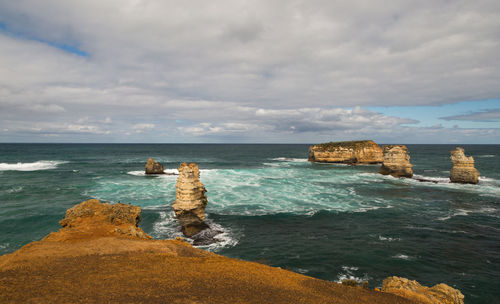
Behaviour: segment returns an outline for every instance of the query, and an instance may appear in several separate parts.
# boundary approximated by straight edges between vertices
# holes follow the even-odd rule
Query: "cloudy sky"
[[[500,1],[439,1],[292,1],[261,1],[73,0],[0,0],[0,142],[215,142],[310,143],[334,140],[373,139],[380,143],[500,143]]]

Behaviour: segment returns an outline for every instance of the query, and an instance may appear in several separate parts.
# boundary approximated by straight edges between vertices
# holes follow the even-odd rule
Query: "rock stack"
[[[380,169],[380,173],[384,175],[391,175],[395,177],[404,177],[411,178],[413,175],[412,166],[413,166],[410,162],[410,158],[407,147],[404,145],[387,145],[383,147],[383,163]]]
[[[353,164],[373,164],[382,163],[383,159],[383,155],[381,147],[371,140],[365,140],[363,141],[330,142],[311,146],[309,149],[309,153],[308,160],[312,162],[338,163]]]
[[[402,297],[416,301],[417,303],[428,304],[464,304],[464,296],[460,291],[449,286],[443,283],[430,287],[423,286],[416,281],[394,276],[383,279],[382,292],[392,293]]]
[[[453,167],[450,172],[450,181],[454,183],[464,183],[477,184],[479,179],[479,172],[475,169],[474,164],[474,160],[472,156],[466,157],[463,148],[457,147],[456,149],[451,151],[451,158],[453,165]]]
[[[204,211],[207,204],[206,189],[199,179],[200,172],[197,163],[183,163],[178,167],[179,175],[176,185],[176,200],[172,206],[182,228],[182,230],[185,236],[190,237],[196,234],[202,230],[209,227],[204,223],[205,215]]]
[[[164,174],[164,169],[163,165],[158,162],[155,162],[153,158],[149,158],[145,166],[145,174]]]

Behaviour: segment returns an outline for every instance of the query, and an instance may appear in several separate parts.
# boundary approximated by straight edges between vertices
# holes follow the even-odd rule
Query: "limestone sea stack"
[[[419,303],[432,304],[464,304],[464,296],[460,291],[449,286],[443,283],[430,287],[423,286],[416,281],[394,276],[385,279],[383,282],[382,292],[395,294],[408,299],[413,300]]]
[[[182,228],[182,230],[185,236],[190,237],[196,234],[202,230],[209,227],[204,223],[205,215],[204,211],[207,204],[206,189],[199,179],[200,174],[198,166],[196,163],[181,163],[178,169],[179,175],[176,185],[176,199],[172,206]]]
[[[465,156],[464,149],[460,147],[455,148],[457,149],[451,151],[451,160],[453,164],[453,167],[450,172],[450,181],[454,183],[464,183],[477,184],[479,179],[479,174],[478,170],[474,166],[474,160],[472,156]]]
[[[155,162],[153,158],[149,158],[145,166],[145,174],[164,174],[164,169],[163,165],[158,162]]]
[[[312,146],[309,149],[309,155],[308,160],[312,162],[338,163],[353,164],[377,164],[383,162],[383,152],[379,145],[371,140],[365,140],[361,141],[334,142],[324,143]]]
[[[380,173],[384,175],[391,175],[395,177],[404,177],[411,178],[413,175],[412,166],[413,166],[410,162],[410,158],[407,147],[404,145],[387,145],[383,147],[383,163],[380,169]]]

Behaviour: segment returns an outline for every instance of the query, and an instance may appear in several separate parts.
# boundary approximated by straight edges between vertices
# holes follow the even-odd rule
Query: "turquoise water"
[[[153,157],[174,173],[181,161],[197,161],[201,169],[201,180],[206,186],[209,203],[207,209],[209,224],[224,231],[217,243],[203,248],[228,256],[248,260],[256,260],[322,279],[334,281],[350,278],[369,281],[371,287],[380,286],[383,278],[392,275],[404,276],[428,285],[444,282],[461,290],[466,296],[466,303],[494,303],[500,301],[500,219],[500,145],[462,145],[468,155],[473,155],[481,175],[479,185],[448,184],[451,145],[408,145],[416,177],[423,177],[437,182],[419,182],[414,179],[398,179],[377,174],[379,166],[351,166],[331,164],[316,164],[307,162],[307,145],[185,145],[23,144],[0,144],[0,254],[9,253],[58,229],[58,221],[64,217],[65,210],[82,201],[91,198],[139,205],[143,209],[141,227],[155,238],[171,238],[181,235],[170,206],[175,199],[175,176],[144,176],[143,171],[146,158]]]

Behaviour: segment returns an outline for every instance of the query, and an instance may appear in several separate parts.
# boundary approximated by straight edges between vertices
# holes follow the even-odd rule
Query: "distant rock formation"
[[[204,211],[207,204],[206,189],[199,179],[200,172],[197,163],[181,163],[178,169],[179,175],[176,185],[176,199],[172,206],[182,228],[182,230],[185,236],[190,237],[198,233],[202,230],[209,227],[204,223],[205,215]]]
[[[384,175],[391,175],[395,177],[404,177],[411,178],[413,175],[412,166],[413,166],[410,162],[410,158],[407,147],[404,145],[387,145],[383,147],[383,163],[380,169],[380,173]]]
[[[63,229],[48,235],[46,239],[57,241],[62,241],[66,239],[70,239],[75,235],[79,235],[79,237],[88,236],[96,237],[101,236],[117,236],[130,237],[142,239],[151,239],[138,225],[140,221],[140,207],[119,203],[112,205],[108,203],[102,203],[96,199],[92,199],[83,202],[67,210],[64,219],[59,222]]]
[[[155,162],[153,158],[149,158],[145,166],[145,174],[164,174],[164,169],[163,165],[158,162]]]
[[[450,181],[454,183],[464,183],[477,184],[479,180],[479,174],[478,170],[474,166],[474,160],[472,156],[465,156],[463,148],[457,147],[456,149],[451,151],[451,160],[453,164],[453,167],[450,172]]]
[[[374,142],[370,140],[366,140],[362,141],[332,142],[315,145],[310,147],[308,160],[312,162],[340,163],[351,164],[373,164],[382,163],[383,157],[382,148]]]
[[[382,292],[391,293],[412,300],[419,302],[417,303],[434,304],[464,304],[464,296],[460,291],[449,286],[443,283],[430,287],[420,285],[417,281],[399,277],[394,276],[384,279],[383,283]]]

